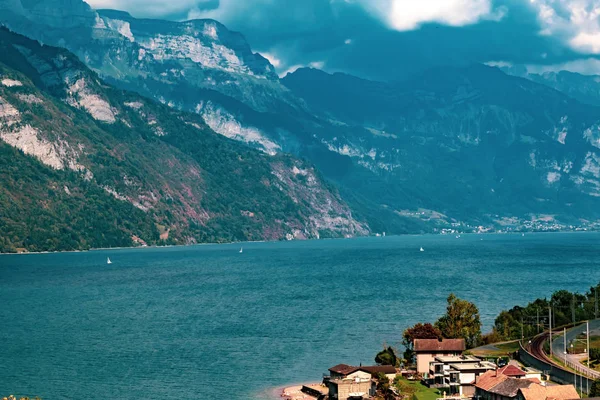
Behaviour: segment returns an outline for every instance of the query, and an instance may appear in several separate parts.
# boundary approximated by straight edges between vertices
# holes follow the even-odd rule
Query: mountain
[[[241,35],[210,19],[179,22],[137,19],[126,13],[112,10],[93,10],[80,0],[0,0],[0,21],[15,31],[49,44],[67,48],[106,82],[161,102],[174,110],[195,113],[215,132],[276,158],[288,153],[314,164],[326,180],[337,186],[343,199],[376,231],[395,233],[440,231],[447,229],[481,230],[509,226],[531,229],[553,229],[591,224],[599,217],[600,177],[599,139],[599,108],[578,101],[544,85],[503,73],[500,69],[477,65],[460,68],[441,68],[425,71],[405,83],[375,82],[347,75],[302,68],[280,80],[267,60],[254,52]]]
[[[525,78],[530,80],[553,88],[583,103],[600,106],[600,75],[588,75],[567,71],[559,71],[557,72],[551,71],[540,73],[530,73],[524,68],[505,67],[501,69],[508,74]]]
[[[330,184],[325,183],[312,165],[286,155],[271,156],[249,148],[213,132],[198,115],[179,111],[131,92],[125,92],[107,85],[73,55],[65,50],[40,44],[2,28],[0,34],[0,160],[2,166],[0,192],[0,228],[3,233],[0,242],[1,251],[30,250],[61,250],[141,244],[214,242],[238,240],[272,240],[366,234],[368,227],[353,218],[351,211]]]
[[[549,219],[580,223],[597,218],[600,192],[600,109],[577,101],[555,90],[528,80],[507,75],[498,69],[481,65],[473,65],[465,68],[442,68],[426,71],[408,81],[394,84],[370,81],[343,74],[329,74],[313,69],[300,69],[284,78],[282,82],[322,118],[365,130],[348,129],[348,134],[322,139],[330,148],[348,156],[380,176],[386,187],[376,194],[384,203],[401,210],[413,207],[405,213],[414,213],[416,204],[430,215],[440,214],[475,223],[507,224],[516,219],[531,220]],[[367,193],[369,184],[364,182],[360,190]]]

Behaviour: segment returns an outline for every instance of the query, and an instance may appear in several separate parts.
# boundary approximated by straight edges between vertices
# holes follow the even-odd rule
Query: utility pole
[[[565,367],[567,364],[567,341],[566,332],[566,328],[565,326],[563,335],[564,339],[564,355]]]
[[[553,353],[552,347],[553,349],[552,342],[552,309],[550,305],[549,308],[549,330],[550,348],[550,353],[551,357]]]
[[[539,308],[538,306],[536,310],[537,322],[537,333],[539,334],[540,329],[539,320]]]
[[[523,317],[521,317],[521,339],[523,342],[524,338],[524,326]]]
[[[586,337],[587,357],[587,365],[588,371],[585,373],[589,373],[590,356],[589,331],[589,321],[590,320],[586,321]],[[586,381],[586,391],[589,395],[589,378],[587,378]]]

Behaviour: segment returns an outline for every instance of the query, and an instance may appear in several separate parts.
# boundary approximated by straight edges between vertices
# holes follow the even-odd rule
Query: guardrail
[[[600,372],[595,371],[590,369],[588,369],[583,365],[580,363],[573,362],[569,360],[565,360],[563,357],[562,361],[565,365],[583,375],[585,375],[593,379],[600,379]]]
[[[582,393],[588,393],[593,383],[593,379],[587,377],[580,373],[571,371],[548,362],[537,357],[527,351],[521,342],[519,342],[519,357],[522,362],[527,365],[535,368],[541,371],[550,377],[553,381],[564,384],[573,384],[578,391]]]

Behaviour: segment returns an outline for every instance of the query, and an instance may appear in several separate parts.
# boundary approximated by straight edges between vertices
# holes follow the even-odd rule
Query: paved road
[[[566,358],[567,364],[575,365],[579,371],[586,373],[590,376],[596,377],[600,377],[600,373],[588,368],[579,362],[586,358],[586,354],[564,354],[564,338],[562,333],[559,335],[553,335],[558,332],[553,333],[552,349],[555,356],[562,359]],[[571,342],[579,335],[586,332],[586,324],[584,323],[573,328],[567,330],[566,334],[567,340],[567,347],[569,348]],[[598,319],[589,321],[590,336],[600,334],[600,319]]]

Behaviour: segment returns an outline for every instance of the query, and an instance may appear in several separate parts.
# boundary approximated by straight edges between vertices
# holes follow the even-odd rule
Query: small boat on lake
[[[112,264],[112,262],[108,256],[107,259],[107,264]]]
[[[239,253],[243,253],[243,248],[240,248]]]
[[[420,247],[420,252],[424,252],[425,251],[423,247]]]

